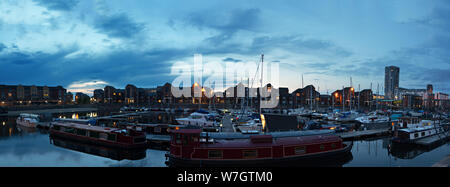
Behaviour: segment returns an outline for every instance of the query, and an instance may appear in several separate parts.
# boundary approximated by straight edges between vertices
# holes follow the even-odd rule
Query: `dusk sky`
[[[268,0],[176,0],[36,0],[0,0],[0,84],[9,84],[63,86],[73,92],[82,91],[89,93],[96,88],[102,88],[108,84],[122,89],[128,84],[149,88],[172,82],[175,77],[171,72],[172,64],[178,61],[193,62],[193,54],[202,54],[204,61],[237,62],[258,61],[261,53],[265,53],[265,61],[280,63],[280,84],[275,86],[289,87],[291,92],[300,87],[302,73],[306,84],[320,85],[320,93],[332,92],[350,84],[351,76],[355,88],[359,83],[362,89],[368,89],[372,81],[375,93],[378,84],[384,84],[384,67],[392,65],[400,67],[400,88],[426,88],[426,84],[433,84],[436,91],[450,93],[450,0],[424,0],[320,0],[282,0],[278,1]],[[380,93],[384,92],[380,85]]]

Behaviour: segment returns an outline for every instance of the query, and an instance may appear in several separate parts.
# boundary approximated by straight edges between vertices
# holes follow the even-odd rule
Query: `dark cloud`
[[[0,43],[0,51],[1,53],[4,49],[8,48],[2,43]]]
[[[242,60],[232,58],[228,57],[228,58],[222,60],[225,62],[241,62]]]
[[[111,37],[124,38],[131,38],[145,29],[145,25],[141,23],[138,23],[133,20],[127,15],[122,13],[123,14],[116,14],[109,16],[100,16],[96,21],[93,26],[101,32],[105,33],[106,34]]]
[[[206,13],[202,11],[193,13],[187,16],[187,18],[183,21],[188,25],[193,26],[199,28],[200,30],[205,29],[213,29],[219,32],[218,34],[205,39],[206,42],[211,45],[219,45],[224,43],[233,38],[238,31],[257,31],[260,21],[260,9],[247,9],[243,10],[239,9],[237,10],[226,11],[216,12],[212,12]],[[173,25],[173,20],[170,20],[168,24]]]
[[[71,10],[78,5],[79,1],[80,0],[33,0],[36,2],[40,5],[43,6],[47,7],[50,10],[69,11]]]
[[[151,87],[169,82],[175,78],[170,76],[171,62],[173,60],[187,57],[191,55],[190,51],[175,49],[167,49],[149,50],[142,52],[138,52],[130,50],[115,51],[98,57],[92,57],[88,55],[80,55],[70,58],[65,58],[70,54],[77,52],[79,50],[78,46],[67,49],[61,49],[56,53],[48,53],[40,52],[32,53],[20,51],[12,52],[0,55],[0,65],[5,68],[0,68],[0,79],[2,83],[9,84],[61,85],[66,86],[74,82],[79,81],[102,80],[114,85],[121,86],[131,83],[141,86],[146,86]]]
[[[301,37],[295,36],[279,36],[277,37],[263,36],[254,38],[251,48],[254,50],[284,49],[295,52],[309,54],[318,54],[323,55],[334,56],[347,57],[352,55],[353,53],[341,47],[336,45],[330,41],[315,39],[306,39]]]

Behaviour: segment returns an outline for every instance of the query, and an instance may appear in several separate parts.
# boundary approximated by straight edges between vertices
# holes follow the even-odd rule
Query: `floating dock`
[[[414,142],[416,144],[422,146],[431,146],[442,141],[444,141],[450,138],[450,132],[445,132],[447,133],[443,133],[439,134],[424,138],[418,140]]]
[[[347,132],[339,133],[335,133],[343,139],[346,140],[351,140],[365,138],[377,136],[381,136],[388,135],[391,133],[391,129],[389,128],[386,128],[382,129],[377,129],[358,131]]]

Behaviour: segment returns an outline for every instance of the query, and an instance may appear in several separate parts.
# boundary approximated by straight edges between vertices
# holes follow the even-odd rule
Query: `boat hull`
[[[204,160],[186,159],[175,157],[171,155],[165,155],[169,160],[165,163],[170,167],[339,167],[353,159],[351,151],[353,144],[352,142],[344,142],[344,148],[327,152],[312,154],[308,154],[299,156],[283,158],[257,159],[247,159],[225,160]]]
[[[62,132],[53,130],[50,130],[50,137],[53,138],[61,138],[71,140],[78,141],[81,143],[91,144],[96,145],[104,146],[113,148],[130,149],[138,149],[147,147],[147,142],[132,144],[122,143],[118,142],[114,142],[98,139],[91,138],[89,137],[85,137],[67,133]]]

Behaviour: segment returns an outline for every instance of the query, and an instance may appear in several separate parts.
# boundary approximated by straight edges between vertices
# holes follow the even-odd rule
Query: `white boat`
[[[208,114],[201,113],[197,112],[194,112],[187,117],[185,118],[177,118],[176,120],[179,124],[184,125],[194,125],[204,127],[211,127],[218,126],[218,124],[213,117],[212,117]]]
[[[36,127],[39,121],[39,115],[34,114],[30,114],[22,113],[24,114],[20,114],[20,115],[16,120],[16,124],[20,125],[21,126],[27,127],[34,128]]]
[[[364,116],[356,118],[355,120],[360,122],[363,123],[374,123],[387,122],[389,121],[389,117],[385,116],[371,115],[367,116]]]

